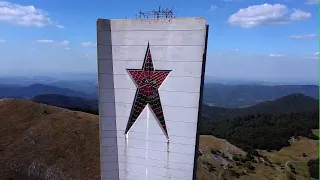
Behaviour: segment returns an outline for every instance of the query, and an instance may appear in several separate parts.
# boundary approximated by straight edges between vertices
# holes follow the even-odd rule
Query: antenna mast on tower
[[[157,11],[153,9],[152,11],[144,11],[144,12],[140,10],[139,12],[139,16],[138,14],[137,19],[141,19],[156,18],[175,18],[172,8],[171,10],[167,8],[162,10],[160,5],[159,8]]]

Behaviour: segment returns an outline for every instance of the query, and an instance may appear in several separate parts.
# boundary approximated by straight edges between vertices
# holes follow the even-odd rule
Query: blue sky
[[[172,1],[166,0],[156,1],[137,0],[133,1],[109,0],[79,1],[67,0],[13,0],[11,1],[0,1],[0,74],[34,74],[43,75],[47,73],[74,72],[96,72],[97,67],[96,52],[96,22],[97,18],[119,19],[124,18],[134,18],[139,10],[151,10],[159,6],[173,8],[178,17],[188,17],[205,16],[210,27],[206,76],[217,77],[273,81],[277,80],[290,81],[317,81],[318,73],[318,0],[271,0],[267,1],[259,0],[190,0]]]

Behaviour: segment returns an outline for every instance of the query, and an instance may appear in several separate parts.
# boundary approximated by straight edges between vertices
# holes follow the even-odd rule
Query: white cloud
[[[304,57],[307,59],[318,59],[318,57],[316,56],[314,57]]]
[[[236,53],[237,52],[241,51],[239,49],[235,49]]]
[[[269,54],[270,57],[282,57],[284,55],[278,54]]]
[[[36,42],[41,43],[53,43],[54,41],[53,40],[43,39],[41,40],[36,40]]]
[[[311,17],[311,14],[298,9],[294,9],[292,14],[290,15],[290,19],[295,21],[299,20],[303,20],[307,19]]]
[[[69,43],[70,42],[66,40],[62,41],[57,41],[45,39],[41,39],[43,40],[36,40],[37,43],[49,44],[53,45],[62,46],[67,46]]]
[[[67,47],[63,49],[67,50],[70,50],[72,48]]]
[[[215,11],[218,7],[215,5],[211,5],[210,7],[210,11]]]
[[[84,42],[80,43],[82,46],[87,47],[92,46],[96,46],[96,44],[91,42]]]
[[[290,39],[309,39],[316,38],[319,36],[316,34],[307,34],[303,35],[297,35],[289,36]]]
[[[314,53],[315,56],[318,56],[319,54],[319,52]]]
[[[7,41],[3,39],[0,39],[0,43],[6,43]]]
[[[293,12],[290,16],[288,8],[284,5],[278,4],[270,5],[272,4],[263,4],[261,5],[256,5],[241,9],[237,12],[233,14],[229,17],[227,22],[232,25],[236,25],[241,27],[244,28],[250,28],[265,24],[282,24],[286,23],[290,20],[303,20],[307,18],[311,17],[311,14],[300,10],[293,10]]]
[[[79,58],[88,59],[89,55],[88,53],[83,53],[79,56],[81,57]]]
[[[53,45],[63,46],[67,46],[69,43],[69,41],[65,40],[64,41],[58,42],[54,42]]]
[[[227,2],[231,2],[235,0],[222,0],[220,1]]]
[[[26,26],[31,26],[42,27],[54,24],[52,20],[49,17],[47,13],[40,9],[35,8],[33,5],[20,5],[5,1],[0,1],[0,21],[4,22]]]
[[[320,0],[309,0],[305,1],[305,4],[308,5],[314,5],[318,4],[318,1]]]
[[[64,29],[66,27],[61,25],[56,25],[57,28]]]

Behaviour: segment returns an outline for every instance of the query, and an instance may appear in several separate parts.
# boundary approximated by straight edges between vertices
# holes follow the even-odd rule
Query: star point
[[[172,70],[154,70],[150,48],[148,44],[143,64],[142,69],[127,69],[128,72],[137,86],[137,90],[127,125],[126,129],[125,134],[129,131],[147,104],[152,111],[161,128],[168,139],[167,125],[166,125],[164,115],[162,108],[159,94],[158,90],[171,71]]]

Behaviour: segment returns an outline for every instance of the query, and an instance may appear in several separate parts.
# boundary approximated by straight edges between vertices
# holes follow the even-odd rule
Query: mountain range
[[[312,97],[306,96],[300,93],[296,93],[294,94],[288,95],[272,101],[268,101],[262,102],[256,105],[245,108],[227,108],[211,106],[203,104],[202,109],[202,116],[205,123],[217,121],[223,119],[246,115],[251,114],[279,114],[297,112],[295,113],[304,112],[310,112],[318,110],[318,101]],[[93,114],[98,114],[98,100],[89,100],[81,97],[71,96],[56,94],[41,94],[30,99],[36,102],[56,106],[66,108],[73,110],[80,110],[86,112],[97,112]]]
[[[272,85],[274,86],[269,85],[251,84],[231,85],[219,83],[209,83],[204,85],[204,89],[203,102],[212,106],[231,108],[246,107],[254,105],[264,101],[277,99],[281,97],[295,93],[301,93],[307,96],[314,97],[312,98],[318,99],[319,91],[319,87],[316,85]]]
[[[98,114],[98,100],[90,100],[80,97],[70,96],[58,94],[41,94],[43,95],[38,95],[30,99],[32,100],[32,101],[44,104],[52,105],[55,106],[65,108],[72,110],[74,110],[91,113],[92,114]]]
[[[219,83],[205,83],[204,88],[203,102],[211,106],[230,108],[242,108],[252,106],[268,100],[273,100],[290,94],[299,93],[318,99],[318,85],[275,85],[249,84],[234,85]],[[73,80],[56,80],[52,78],[36,77],[30,79],[16,78],[10,80],[6,79],[4,80],[0,78],[0,98],[8,98],[29,99],[35,96],[45,94],[56,94],[80,97],[92,100],[98,99],[98,85],[96,81],[92,79],[80,80],[77,79]],[[36,82],[42,82],[40,83],[34,83]]]
[[[12,84],[3,84],[5,85],[0,85],[0,98],[8,98],[25,99],[29,99],[35,96],[43,94],[58,94],[68,96],[75,96],[87,98],[91,96],[83,92],[70,90],[71,89],[56,87],[57,86],[52,86],[40,84],[34,84],[27,86],[23,86]]]
[[[211,106],[204,104],[202,107],[202,116],[214,121],[221,119],[232,118],[232,117],[248,115],[249,114],[266,114],[275,113],[279,114],[283,113],[302,112],[307,112],[314,111],[318,110],[318,100],[300,93],[295,93],[285,96],[281,97],[278,99],[265,101],[249,107],[243,108],[227,108]]]

